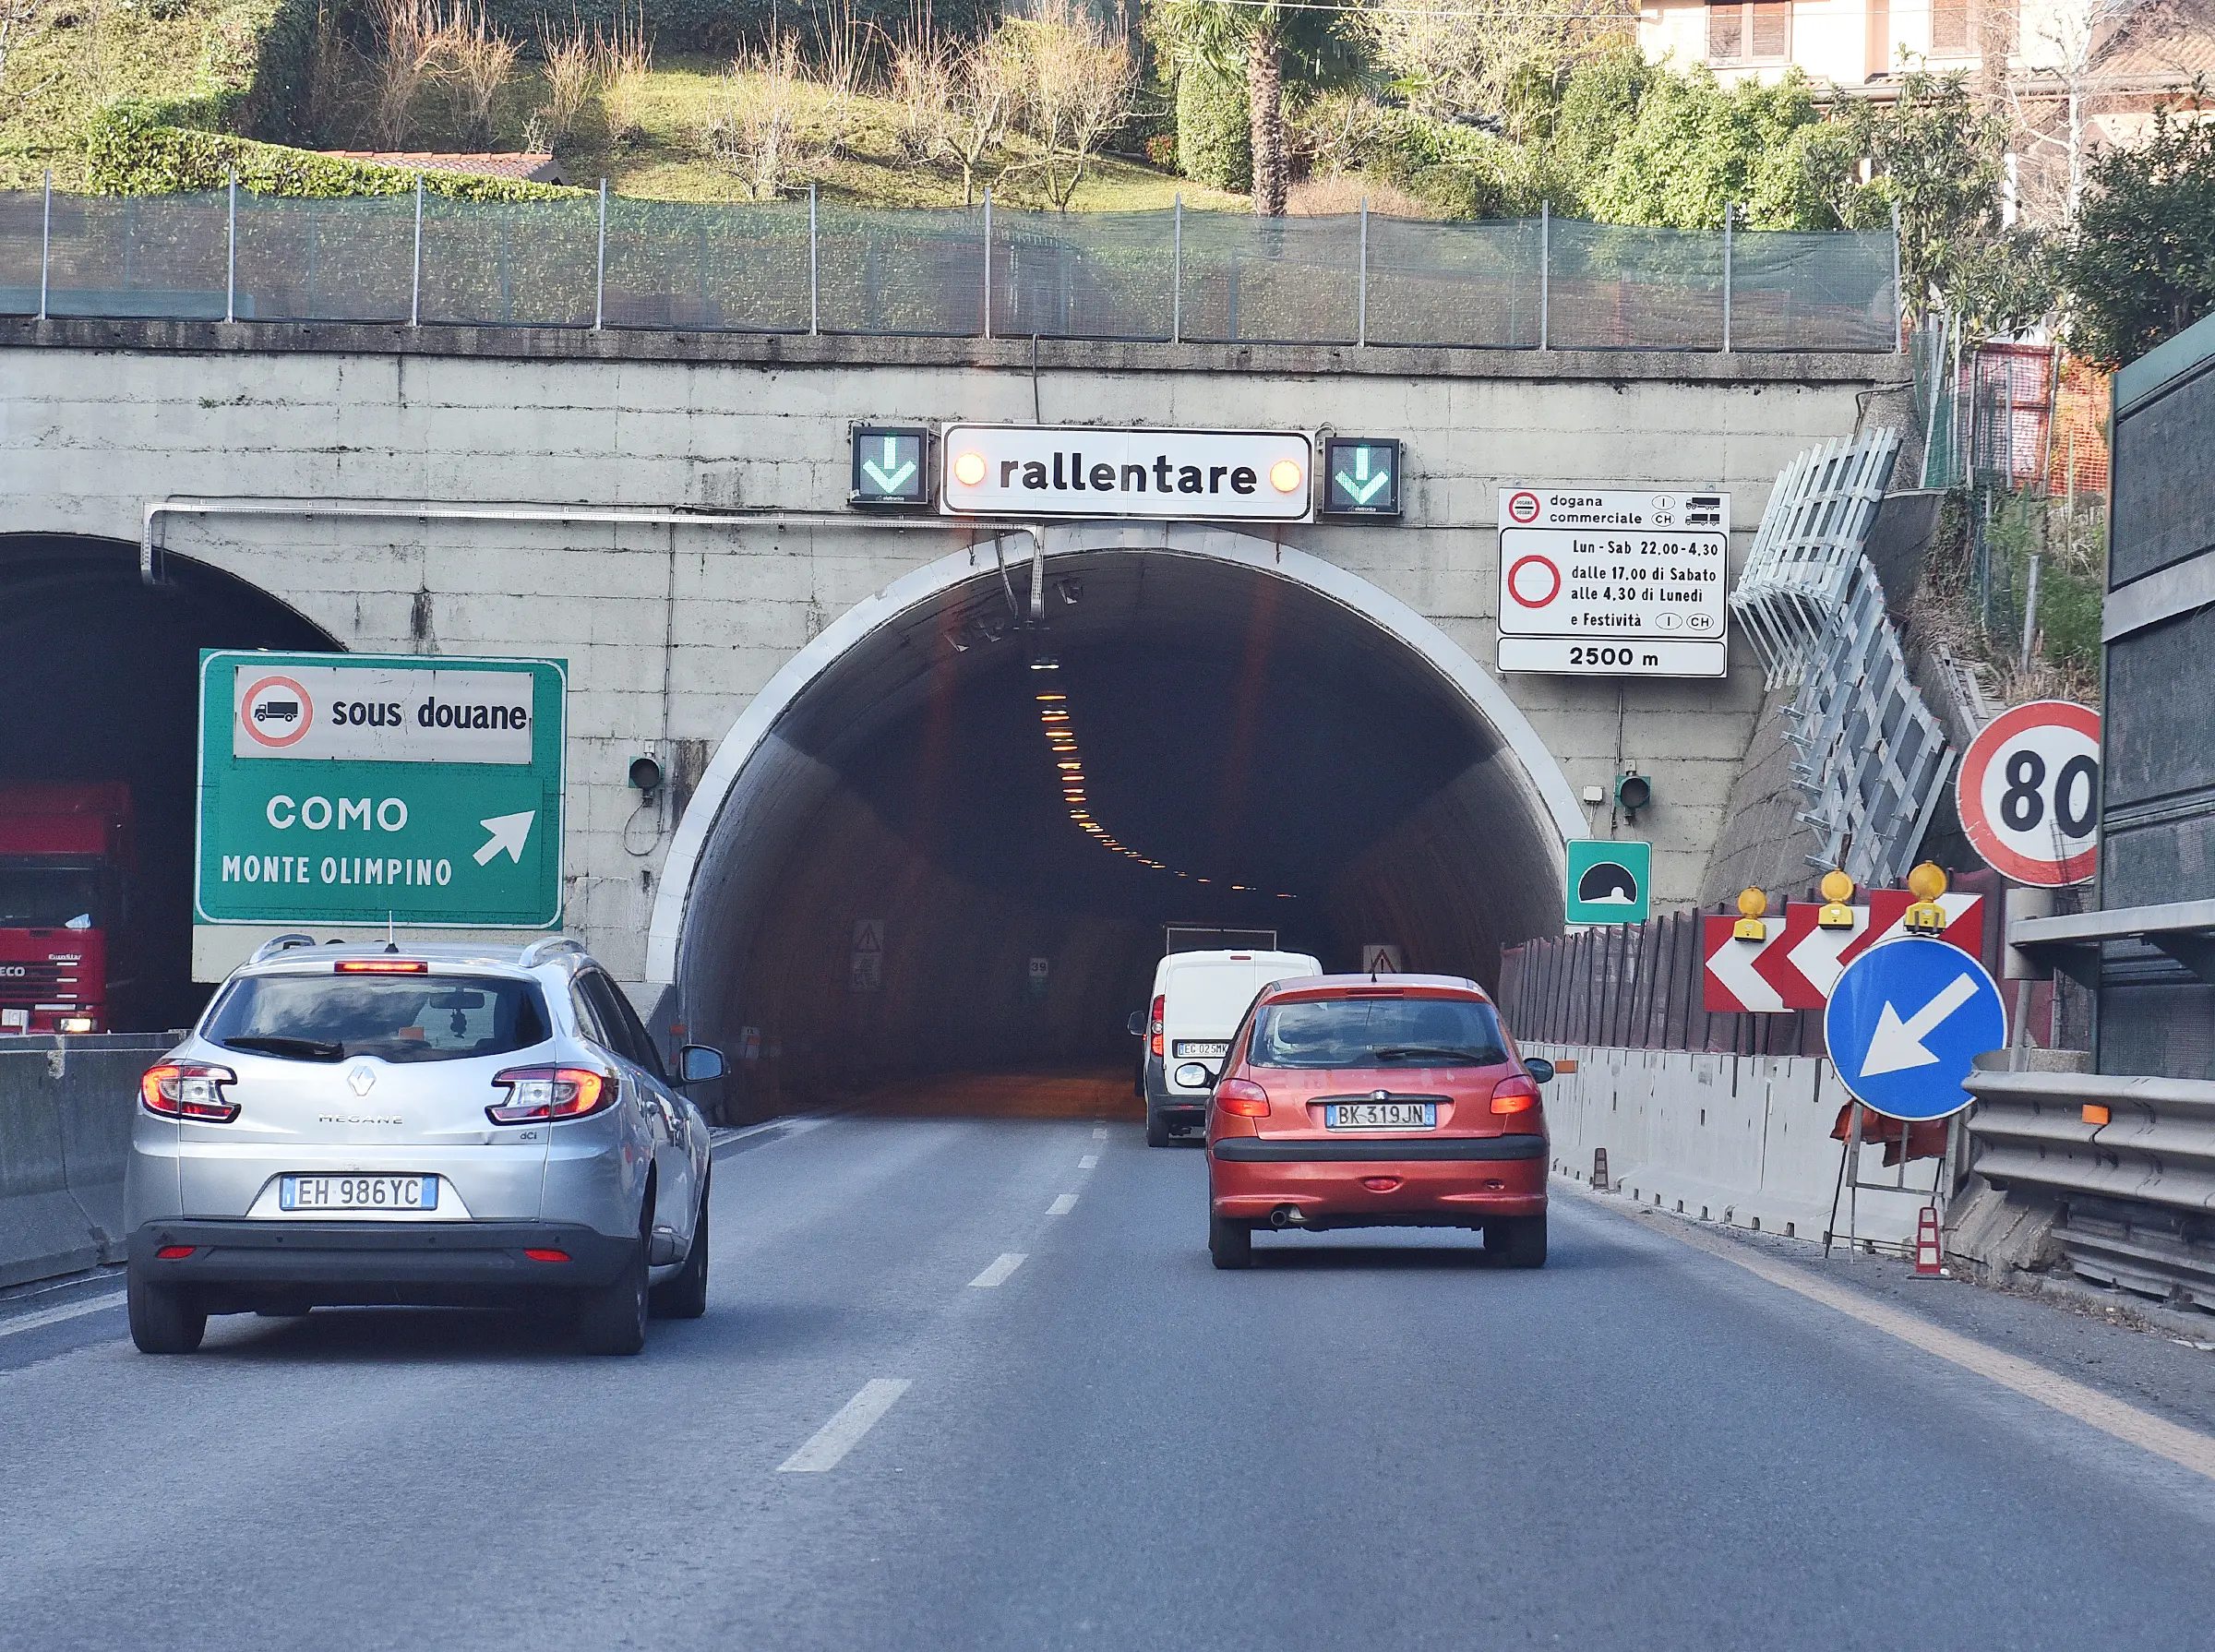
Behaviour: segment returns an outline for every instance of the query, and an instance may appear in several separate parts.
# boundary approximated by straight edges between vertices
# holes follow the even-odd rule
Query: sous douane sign
[[[941,510],[955,515],[1106,517],[1299,521],[1312,517],[1312,442],[1305,434],[1078,426],[957,425],[946,428],[940,441]]]
[[[202,923],[274,923],[548,928],[560,922],[565,666],[555,661],[293,654],[210,651],[202,655],[196,920]]]

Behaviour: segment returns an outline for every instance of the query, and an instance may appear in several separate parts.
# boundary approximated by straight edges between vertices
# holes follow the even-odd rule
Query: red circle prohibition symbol
[[[1989,768],[2023,733],[2044,726],[2055,726],[2072,731],[2091,743],[2096,752],[2101,747],[2100,714],[2089,708],[2069,701],[2038,700],[2008,708],[1978,733],[1964,754],[1956,782],[1958,816],[1972,847],[1992,868],[2016,881],[2041,887],[2059,887],[2090,879],[2097,866],[2096,842],[2073,855],[2026,856],[2008,844],[1987,815],[1982,798]]]
[[[1540,512],[1540,502],[1536,495],[1527,491],[1515,493],[1510,497],[1508,508],[1511,519],[1518,524],[1527,525],[1536,521]]]
[[[312,701],[298,683],[289,677],[270,676],[257,681],[248,688],[240,704],[239,718],[247,734],[259,744],[274,748],[289,747],[304,737],[313,721]],[[252,712],[256,699],[263,690],[271,688],[290,688],[297,697],[300,708],[295,729],[281,736],[265,734],[255,723]]]
[[[1536,609],[1549,605],[1560,594],[1562,581],[1558,568],[1545,557],[1534,554],[1524,557],[1511,566],[1507,581],[1509,593],[1521,606]],[[1525,569],[1533,567],[1543,569],[1550,581],[1550,586],[1543,596],[1534,600],[1525,595],[1522,586],[1522,576]]]

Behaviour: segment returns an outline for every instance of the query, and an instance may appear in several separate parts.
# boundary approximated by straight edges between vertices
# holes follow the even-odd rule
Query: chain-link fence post
[[[596,256],[594,330],[603,329],[605,311],[605,286],[607,214],[607,182],[604,176],[599,183],[597,243]]]
[[[420,289],[423,243],[424,191],[423,174],[418,172],[414,194],[414,218],[412,270],[410,326],[414,327],[420,324]]]
[[[1358,328],[1357,347],[1366,347],[1366,331],[1369,233],[1369,211],[1366,195],[1360,198],[1358,290]]]
[[[1546,351],[1550,349],[1550,201],[1542,201],[1541,206],[1539,350]]]
[[[818,186],[811,181],[809,186],[808,207],[809,334],[814,337],[820,333],[820,245],[818,218]]]
[[[237,176],[235,168],[231,168],[228,174],[226,272],[226,308],[224,319],[227,324],[236,320],[235,265],[237,216]]]
[[[48,301],[50,272],[52,199],[52,178],[50,167],[44,174],[39,307],[38,317],[42,322],[48,318]]]
[[[1734,207],[1727,202],[1723,227],[1722,333],[1722,352],[1729,354],[1732,350],[1733,259],[1733,229]]]
[[[990,186],[987,186],[983,193],[983,279],[982,300],[982,337],[988,341],[992,336],[991,281],[992,201]]]
[[[1894,346],[1897,351],[1904,328],[1904,293],[1902,281],[1901,233],[1899,206],[1896,200],[1892,205],[1890,213],[1892,233],[1892,276],[1895,317]]]
[[[1174,196],[1173,215],[1172,303],[1172,343],[1181,342],[1181,294],[1182,213],[1181,192]]]

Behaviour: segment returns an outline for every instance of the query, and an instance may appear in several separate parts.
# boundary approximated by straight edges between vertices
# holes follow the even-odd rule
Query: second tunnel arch
[[[676,1014],[697,1037],[738,1047],[742,1024],[765,1027],[766,1055],[796,1016],[820,1022],[801,1043],[858,1054],[855,1028],[837,1034],[852,904],[912,903],[893,939],[911,947],[899,992],[863,1007],[925,1065],[954,1058],[932,1040],[1014,1056],[1012,1024],[957,1035],[936,992],[956,994],[955,1015],[999,994],[1031,1052],[1089,1049],[1145,978],[1134,958],[1203,893],[1227,922],[1288,919],[1327,964],[1361,940],[1415,938],[1408,964],[1491,976],[1500,945],[1558,928],[1562,843],[1586,825],[1559,764],[1498,682],[1435,625],[1359,574],[1267,539],[1208,527],[1074,525],[1045,531],[1043,582],[1059,672],[1027,672],[1028,535],[976,544],[915,571],[839,617],[780,670],[720,742],[679,827],[660,882],[649,941],[648,979],[677,987]],[[1045,748],[1006,710],[1042,685],[1072,688],[1084,726],[1108,748],[1108,784],[1125,836],[1203,852],[1188,830],[1196,802],[1243,810],[1235,859],[1251,849],[1303,890],[1295,905],[1229,911],[1223,884],[1178,886],[1157,913],[1144,886],[1108,886],[1048,832],[1035,806]],[[1046,1011],[1021,1004],[1024,950],[1056,956],[1055,1013],[1077,1020],[1048,1034]],[[1209,716],[1223,724],[1215,762],[1181,746]],[[1247,774],[1245,748],[1274,754]]]

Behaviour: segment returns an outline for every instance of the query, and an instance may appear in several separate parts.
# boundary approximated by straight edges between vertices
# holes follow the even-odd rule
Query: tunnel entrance
[[[955,559],[940,588],[831,643],[758,731],[734,731],[681,832],[662,897],[683,903],[678,1003],[691,1033],[737,1056],[726,1112],[748,1118],[832,1103],[908,1109],[1072,1111],[1132,1096],[1129,1013],[1143,1006],[1170,926],[1276,931],[1280,945],[1350,971],[1371,942],[1395,947],[1405,968],[1497,979],[1501,946],[1558,929],[1567,787],[1495,684],[1484,707],[1436,656],[1477,668],[1413,613],[1333,568],[1337,593],[1294,575],[1327,566],[1243,536],[1207,533],[1209,551],[1084,545],[1080,532],[1050,545],[1034,621],[1026,541],[1013,537],[1004,574],[989,551]],[[1407,622],[1396,630],[1353,605],[1363,593]]]
[[[161,1031],[186,1025],[199,1012],[210,988],[191,981],[198,656],[204,647],[338,651],[326,633],[267,593],[203,564],[164,554],[159,585],[141,582],[138,545],[74,535],[0,534],[0,702],[12,710],[0,727],[0,787],[85,789],[116,783],[128,788],[131,844],[107,912],[109,1027],[117,1031]]]

